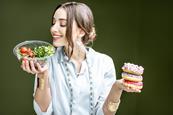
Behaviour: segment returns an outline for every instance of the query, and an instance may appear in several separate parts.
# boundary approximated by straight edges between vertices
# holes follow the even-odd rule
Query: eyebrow
[[[58,20],[66,21],[68,20],[64,18],[59,18]],[[54,18],[53,18],[54,20],[56,19]]]

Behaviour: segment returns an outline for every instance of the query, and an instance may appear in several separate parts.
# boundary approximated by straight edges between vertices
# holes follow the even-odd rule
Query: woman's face
[[[50,29],[51,34],[53,38],[53,45],[56,47],[67,45],[66,34],[66,29],[67,19],[67,15],[65,10],[61,8],[60,8],[58,9],[57,9],[53,17],[53,24],[51,28]]]
[[[66,11],[62,8],[58,8],[60,9],[57,9],[53,17],[53,24],[50,30],[51,34],[53,38],[53,44],[55,47],[64,46],[68,46],[68,44],[66,36],[67,20],[67,15]],[[75,21],[73,21],[72,32],[72,38],[75,45],[75,41],[79,38],[81,37],[81,29],[78,28],[77,25]]]

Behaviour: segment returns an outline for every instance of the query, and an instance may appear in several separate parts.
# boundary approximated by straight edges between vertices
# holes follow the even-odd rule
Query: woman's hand
[[[48,64],[46,64],[42,67],[38,62],[35,62],[35,60],[31,60],[23,59],[22,61],[21,68],[28,73],[34,74],[38,74],[39,79],[40,78],[47,77],[48,75]]]
[[[120,79],[115,82],[116,87],[117,87],[121,90],[123,90],[127,92],[134,92],[139,93],[142,91],[140,89],[133,87],[132,87],[124,82],[124,79]]]

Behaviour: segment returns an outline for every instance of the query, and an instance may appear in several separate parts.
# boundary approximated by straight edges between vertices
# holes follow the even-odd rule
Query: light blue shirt
[[[73,62],[72,61],[68,61],[68,58],[64,53],[63,47],[59,47],[56,51],[55,55],[48,59],[49,66],[49,70],[50,78],[49,78],[51,93],[52,99],[46,112],[42,112],[36,101],[34,99],[34,109],[37,114],[38,115],[69,115],[70,113],[70,109],[69,105],[70,101],[70,94],[69,87],[67,81],[67,77],[65,73],[64,63],[63,62],[67,61],[67,65],[71,73],[71,78],[74,95],[73,98],[73,102],[72,115],[89,115],[90,109],[89,92],[90,94],[89,87],[89,78],[88,67],[86,66],[90,66],[91,72],[93,78],[94,96],[94,115],[104,115],[102,108],[105,101],[109,93],[112,86],[116,79],[115,69],[113,61],[110,57],[104,54],[95,51],[91,48],[87,48],[86,58],[88,62],[87,64],[85,59],[84,62],[83,60],[79,75],[77,77],[77,71]],[[34,94],[32,95],[36,95],[35,94],[37,83],[37,78],[35,79]]]

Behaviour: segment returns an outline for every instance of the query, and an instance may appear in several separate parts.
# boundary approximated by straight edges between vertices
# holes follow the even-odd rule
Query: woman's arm
[[[118,83],[120,81],[117,80],[113,85],[107,98],[105,101],[102,110],[103,108],[104,115],[115,115],[116,112],[119,106],[120,100],[121,95],[123,90],[119,88]],[[112,110],[113,109],[115,110]]]
[[[115,115],[116,112],[119,106],[120,102],[120,100],[123,90],[127,92],[138,92],[138,93],[142,91],[136,88],[129,87],[128,85],[124,84],[124,80],[122,79],[119,80],[116,80],[116,81],[113,85],[106,100],[105,101],[105,102],[102,109],[103,109],[104,115]]]
[[[36,76],[38,80],[36,89],[34,95],[35,93],[34,98],[36,102],[39,106],[41,110],[41,112],[46,112],[50,104],[51,100],[51,95],[49,82],[49,78],[48,65],[46,64],[45,66],[41,67],[42,66],[38,63],[34,64],[34,61],[32,60],[28,61],[30,60],[26,60],[22,62],[21,68],[25,71],[32,74],[36,74]]]
[[[34,98],[37,103],[39,106],[42,112],[46,112],[50,104],[51,100],[51,95],[49,81],[48,77],[49,79],[47,72],[40,74],[38,74],[38,83],[35,93]]]

